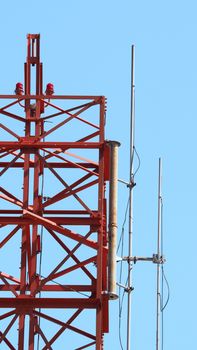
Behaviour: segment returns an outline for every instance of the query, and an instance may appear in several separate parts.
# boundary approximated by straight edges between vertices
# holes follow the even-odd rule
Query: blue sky
[[[176,349],[195,348],[196,338],[195,322],[196,306],[195,298],[196,282],[195,258],[197,241],[196,234],[196,180],[197,176],[196,155],[196,132],[197,128],[196,115],[197,50],[196,45],[196,18],[197,6],[195,1],[124,1],[80,1],[40,1],[28,2],[1,3],[1,24],[0,93],[12,93],[16,82],[23,78],[23,64],[26,54],[26,33],[41,33],[41,54],[44,65],[44,74],[45,82],[54,82],[56,94],[92,94],[105,95],[108,99],[108,106],[106,134],[108,139],[116,139],[121,141],[119,174],[121,178],[128,180],[130,91],[130,44],[136,44],[136,147],[141,159],[141,166],[136,178],[137,185],[134,191],[134,254],[148,256],[153,254],[156,249],[157,209],[157,181],[158,159],[161,155],[163,162],[163,191],[164,213],[165,254],[167,261],[165,268],[170,287],[170,301],[164,315],[165,349]],[[136,350],[154,350],[155,338],[155,303],[156,267],[150,263],[135,265],[133,276],[134,287],[132,313],[132,347]],[[105,349],[120,349],[118,337],[118,301],[111,304],[111,332],[106,336]],[[119,234],[123,220],[127,197],[127,190],[120,184],[119,199]],[[125,339],[125,317],[123,316],[122,335]]]

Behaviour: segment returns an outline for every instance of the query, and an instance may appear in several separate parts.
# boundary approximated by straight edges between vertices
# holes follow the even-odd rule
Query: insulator
[[[46,95],[53,95],[54,93],[54,85],[52,83],[48,83],[46,87],[46,92],[45,90]]]
[[[19,82],[17,83],[16,84],[15,93],[18,95],[23,95],[24,91],[23,86],[23,84]]]

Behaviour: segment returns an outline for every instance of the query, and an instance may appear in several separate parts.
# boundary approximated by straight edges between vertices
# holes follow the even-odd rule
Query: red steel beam
[[[93,100],[97,103],[100,103],[102,96],[82,95],[42,95],[26,94],[21,97],[20,96],[20,101],[25,100],[33,99],[38,100]],[[19,99],[19,96],[15,95],[11,95],[9,94],[5,95],[1,94],[0,97],[0,99]]]
[[[71,165],[71,162],[67,163],[59,162],[48,162],[49,167],[58,168],[62,169],[63,168],[67,169],[81,168],[91,169],[95,169],[95,165],[90,163],[72,163]],[[8,166],[8,164],[10,168],[24,168],[24,162],[18,162],[11,165],[10,166],[10,162],[0,162],[0,168],[3,168]],[[32,168],[34,168],[34,163],[30,163],[29,167]],[[48,166],[44,165],[45,168],[48,168],[46,167]]]
[[[64,215],[84,215],[84,218],[89,216],[89,212],[88,214],[85,210],[43,210],[43,214],[50,215],[57,215],[55,214]],[[13,214],[17,214],[21,215],[23,214],[23,210],[15,210],[5,209],[1,209],[0,212],[0,214],[8,214],[12,215]],[[98,214],[98,211],[93,211],[94,215],[94,218],[96,218]],[[44,204],[43,205],[44,207]]]
[[[52,230],[48,229],[47,229],[48,231],[51,235],[56,241],[65,251],[68,255],[64,258],[64,262],[66,261],[67,257],[71,257],[75,262],[79,264],[80,262],[80,261],[75,255],[76,250],[80,247],[83,241],[78,243],[71,251]],[[86,275],[90,278],[92,282],[95,281],[95,278],[85,266],[82,266],[81,268]],[[58,264],[48,277],[50,277],[52,273],[54,273],[62,266],[62,262]],[[41,287],[44,285],[42,284],[47,282],[47,279],[46,278],[45,280],[41,282]],[[85,237],[84,235],[84,240],[88,237],[91,232],[90,230],[89,232]]]
[[[43,350],[47,350],[60,336],[71,324],[79,315],[83,310],[84,309],[78,309],[69,319],[66,323],[66,324],[61,326],[61,327],[51,339],[50,341],[46,343],[47,347],[46,345]]]
[[[26,295],[27,296],[21,297],[23,296],[16,298],[0,298],[0,308],[15,308],[23,312],[23,309],[25,309],[27,313],[33,309],[47,308],[48,309],[66,309],[64,308],[72,309],[77,308],[92,309],[96,309],[100,304],[100,300],[95,298],[85,298],[38,298],[30,297]]]
[[[70,326],[68,322],[63,322],[55,318],[40,312],[34,311],[35,316],[36,315],[40,315],[43,318],[54,323],[63,327],[65,327],[72,331],[80,334],[91,339],[95,339],[95,336],[92,334],[88,332],[86,332],[76,327]],[[81,307],[80,309],[82,309]]]
[[[99,218],[93,218],[89,217],[85,218],[75,217],[51,217],[47,216],[46,219],[58,225],[83,225],[81,226],[88,225],[93,225],[98,226],[99,224]],[[17,225],[21,226],[26,225],[31,225],[35,223],[35,219],[30,218],[26,217],[6,216],[0,216],[0,226],[1,224],[12,225]],[[43,217],[42,215],[41,219],[45,219],[44,215]]]
[[[9,349],[14,350],[15,350],[15,348],[5,336],[2,338],[4,339],[2,339],[9,348]],[[2,331],[1,333],[0,331],[0,337],[2,337],[3,335]]]
[[[5,141],[0,141],[0,149],[6,150],[13,149],[29,150],[30,153],[34,153],[36,149],[47,148],[54,148],[58,148],[63,150],[68,149],[97,149],[103,147],[103,146],[102,142],[35,142],[34,144],[33,139],[31,142],[31,139],[27,140],[22,139],[21,142],[11,141],[13,142]]]
[[[49,284],[47,285],[42,286],[42,291],[45,292],[86,292],[95,292],[95,286],[91,285],[68,285],[70,284],[64,285]],[[0,290],[3,291],[9,291],[9,287],[8,286],[4,284],[0,284]],[[14,284],[11,285],[15,291],[19,291],[20,289],[20,285]],[[27,292],[29,289],[28,284],[26,287]]]
[[[90,342],[92,343],[89,343],[81,347],[79,347],[76,349],[74,350],[80,350],[85,349],[91,346],[97,344],[94,342]]]

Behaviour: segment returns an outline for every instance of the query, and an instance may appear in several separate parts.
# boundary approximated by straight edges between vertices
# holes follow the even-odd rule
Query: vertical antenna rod
[[[159,159],[159,168],[158,187],[158,228],[157,247],[157,256],[159,260],[161,253],[161,220],[162,200],[162,195],[161,191],[162,183],[162,162],[160,157]],[[160,350],[160,316],[161,308],[160,289],[160,263],[158,263],[157,266],[157,304],[156,323],[156,350]]]
[[[134,152],[134,133],[135,111],[134,107],[135,92],[134,77],[135,55],[135,47],[136,46],[132,45],[131,52],[131,108],[130,131],[130,162],[129,185],[129,231],[128,254],[128,308],[127,313],[128,311],[127,318],[127,350],[130,350],[130,340],[131,336],[130,332],[131,328],[131,302],[132,282],[132,262],[130,258],[132,257],[132,242],[133,220],[133,198],[132,191],[134,184],[133,164]]]

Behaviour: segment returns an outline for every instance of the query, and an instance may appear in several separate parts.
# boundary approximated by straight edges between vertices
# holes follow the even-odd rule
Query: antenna
[[[129,192],[129,213],[128,224],[129,228],[128,245],[128,256],[122,257],[116,261],[126,261],[128,264],[128,273],[126,286],[119,283],[116,283],[126,291],[128,295],[127,310],[127,345],[126,349],[130,350],[131,346],[131,293],[133,289],[132,284],[132,274],[133,262],[134,264],[139,261],[151,262],[157,265],[157,302],[156,325],[156,350],[160,350],[160,325],[161,303],[160,283],[161,275],[161,266],[166,262],[162,254],[161,243],[162,245],[161,239],[162,231],[161,233],[162,218],[161,216],[162,206],[161,185],[162,181],[162,162],[160,157],[159,160],[159,169],[158,192],[158,219],[157,242],[157,253],[152,255],[152,257],[134,256],[132,254],[133,223],[133,188],[135,185],[134,178],[135,174],[133,170],[134,166],[134,159],[135,147],[134,143],[135,119],[135,47],[136,46],[132,45],[131,50],[131,104],[130,127],[130,162],[129,183],[123,180],[119,179],[118,181],[128,186]]]
[[[159,159],[159,165],[158,184],[158,224],[157,243],[157,254],[158,260],[161,255],[161,220],[162,200],[162,161],[160,157]],[[160,323],[161,303],[160,282],[161,268],[160,263],[157,263],[157,299],[156,326],[156,350],[160,350]]]
[[[135,91],[134,78],[135,58],[135,47],[136,46],[132,45],[131,50],[131,108],[130,131],[130,166],[129,183],[128,188],[129,186],[129,231],[128,254],[128,298],[127,321],[127,350],[130,350],[130,345],[131,331],[130,333],[131,325],[131,302],[132,282],[132,262],[130,258],[131,258],[132,254],[132,245],[133,223],[133,197],[132,190],[134,186],[133,162],[134,156],[134,133],[135,111],[134,107]]]

